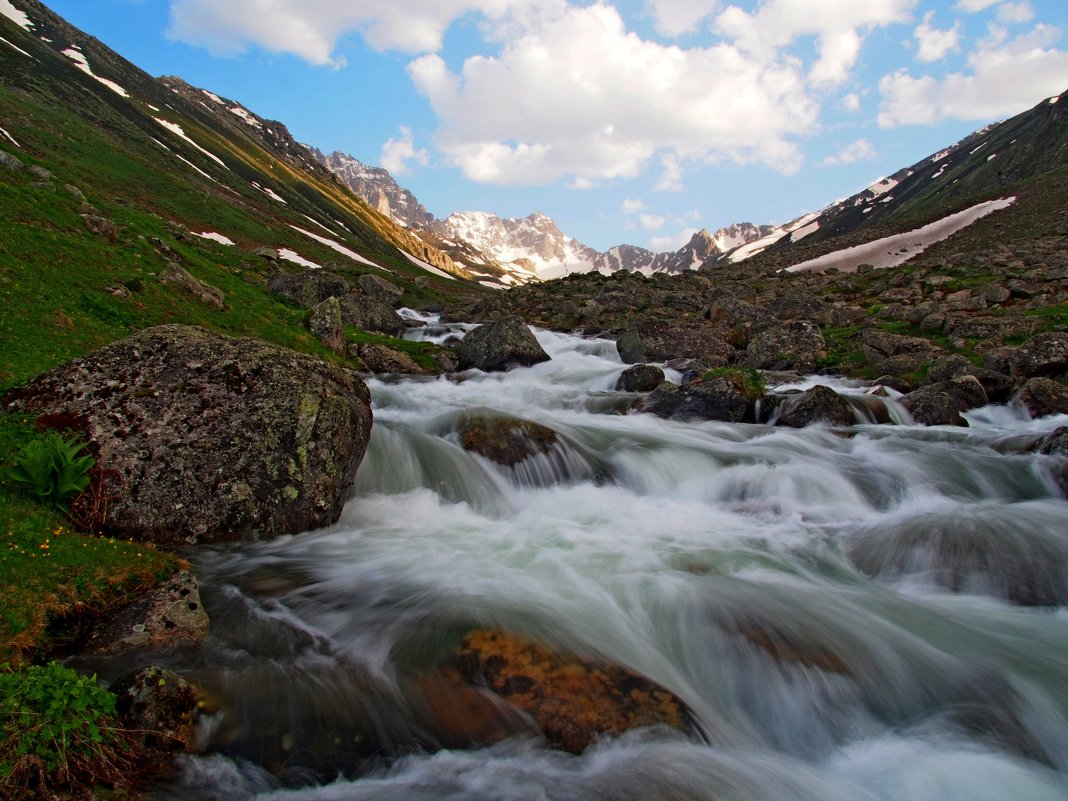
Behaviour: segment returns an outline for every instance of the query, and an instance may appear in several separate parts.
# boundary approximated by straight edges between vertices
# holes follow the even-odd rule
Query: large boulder
[[[519,636],[500,631],[475,631],[468,634],[449,659],[445,673],[448,679],[459,684],[484,688],[530,716],[552,746],[577,754],[604,737],[615,736],[638,727],[665,726],[686,731],[690,728],[688,711],[682,701],[668,690],[621,667],[552,650]]]
[[[367,295],[392,306],[400,300],[404,293],[401,289],[391,282],[377,275],[368,273],[359,277],[358,281],[359,285]]]
[[[868,362],[877,372],[893,375],[914,372],[947,355],[946,349],[926,339],[890,333],[877,328],[868,328],[862,334],[863,352]]]
[[[120,536],[170,545],[203,541],[255,540],[324,526],[337,521],[372,430],[369,392],[356,373],[260,340],[227,338],[200,328],[169,325],[148,329],[46,373],[9,397],[11,407],[35,411],[43,424],[82,429],[90,438],[94,454],[108,481],[107,527]]]
[[[1054,377],[1064,376],[1068,371],[1068,333],[1057,332],[1036,335],[1019,347],[1013,367],[1016,374],[1026,378],[1039,376]]]
[[[640,335],[636,329],[630,329],[620,336],[616,343],[618,353],[622,362],[626,364],[639,364],[647,361],[649,359]]]
[[[692,382],[683,386],[678,386],[669,382],[664,382],[641,401],[638,407],[640,411],[652,413],[663,418],[678,420],[710,420],[726,422],[743,422],[753,405],[742,381],[731,376],[721,376],[708,380]]]
[[[496,322],[484,325],[469,332],[457,347],[460,370],[475,368],[488,372],[505,370],[512,365],[527,366],[551,360],[519,315],[510,315]]]
[[[929,385],[951,380],[965,376],[973,376],[979,381],[991,402],[1002,402],[1007,401],[1015,383],[1008,375],[973,364],[970,360],[958,354],[951,354],[933,361],[927,376],[921,384]]]
[[[827,346],[819,327],[813,322],[806,320],[796,320],[791,322],[770,327],[755,334],[751,337],[746,353],[748,366],[752,368],[777,370],[792,369],[804,372],[815,372],[819,361],[827,356]]]
[[[340,355],[345,355],[347,350],[344,324],[342,319],[341,306],[337,299],[331,296],[313,308],[310,313],[307,322],[308,328],[320,341],[326,348]]]
[[[476,453],[497,464],[508,466],[514,466],[532,456],[548,453],[560,441],[556,432],[545,426],[522,419],[476,415],[465,420],[460,430],[460,444],[466,450]]]
[[[851,426],[857,421],[852,407],[848,401],[825,385],[818,385],[802,393],[789,397],[783,402],[778,422],[783,425],[800,428],[815,423],[824,423],[834,426]]]
[[[615,390],[626,392],[651,392],[665,380],[665,373],[659,366],[647,364],[638,364],[624,370],[617,382]]]
[[[376,332],[396,337],[403,333],[408,328],[404,320],[390,305],[374,298],[353,292],[338,297],[343,323],[368,331]]]
[[[725,366],[735,357],[735,349],[706,325],[696,325],[685,322],[665,322],[649,321],[641,324],[638,328],[641,345],[646,355],[641,361],[665,362],[675,359],[699,359],[711,365]]]
[[[161,283],[176,285],[193,298],[219,311],[223,311],[225,298],[223,291],[200,280],[178,265],[171,261],[158,276]]]
[[[429,372],[415,362],[412,357],[400,350],[381,344],[368,343],[353,347],[354,355],[362,361],[367,371],[372,373],[381,374],[424,375]]]
[[[973,376],[964,376],[952,380],[925,386],[906,395],[901,402],[916,422],[925,425],[949,425],[966,426],[967,422],[960,413],[988,404],[988,398],[980,382]]]
[[[196,725],[199,714],[198,698],[195,688],[178,675],[162,667],[153,665],[123,676],[109,688],[116,696],[116,710],[123,724],[148,747],[164,751],[194,752],[197,744]]]

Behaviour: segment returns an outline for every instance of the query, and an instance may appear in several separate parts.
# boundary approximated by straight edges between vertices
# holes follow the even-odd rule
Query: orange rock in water
[[[684,704],[671,692],[638,675],[617,666],[554,652],[522,637],[499,631],[476,631],[469,634],[451,656],[445,675],[451,680],[460,683],[484,686],[530,716],[552,745],[577,755],[603,735],[617,735],[634,728],[661,725],[687,730],[687,714]]]

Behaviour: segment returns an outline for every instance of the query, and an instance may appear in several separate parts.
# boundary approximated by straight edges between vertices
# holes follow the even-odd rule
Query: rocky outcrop
[[[331,297],[339,298],[353,291],[354,287],[349,281],[329,271],[316,269],[311,269],[295,274],[281,272],[268,277],[267,287],[270,292],[293,303],[301,308],[311,309]]]
[[[780,325],[769,327],[752,336],[746,351],[747,366],[757,369],[785,370],[790,369],[806,372],[814,372],[820,361],[827,356],[827,344],[817,325],[808,320],[797,320]]]
[[[175,285],[197,300],[221,312],[224,308],[225,295],[221,290],[200,280],[178,265],[169,262],[159,276],[160,283]]]
[[[496,322],[484,325],[468,333],[457,347],[460,370],[475,368],[488,372],[505,370],[512,365],[529,366],[551,359],[519,316],[511,315]]]
[[[616,391],[645,393],[655,390],[665,379],[664,371],[656,365],[638,364],[623,371],[615,387]]]
[[[1034,419],[1052,414],[1068,414],[1068,387],[1051,379],[1042,377],[1029,379],[1014,395],[1011,402],[1025,407]]]
[[[157,666],[150,666],[124,676],[113,683],[110,689],[116,696],[116,711],[127,729],[137,733],[143,744],[157,751],[193,752],[197,749],[196,724],[199,712],[197,694],[192,685],[170,670]]]
[[[110,480],[106,526],[121,536],[165,544],[266,538],[328,525],[337,519],[365,450],[371,429],[370,396],[356,373],[268,343],[250,339],[229,339],[200,328],[171,325],[148,329],[46,373],[22,388],[11,400],[11,407],[36,411],[43,424],[79,428],[87,434],[98,463]]]
[[[834,426],[852,426],[856,420],[853,409],[849,402],[827,386],[818,385],[802,393],[789,397],[782,403],[778,422],[782,425],[799,428],[816,423],[823,423]]]
[[[699,359],[709,367],[718,366],[726,366],[734,357],[734,348],[706,326],[701,326],[671,322],[650,322],[640,326],[638,330],[642,351],[646,354],[645,361],[665,362],[675,359]]]
[[[617,666],[550,650],[525,638],[500,631],[475,631],[467,635],[447,662],[446,675],[454,683],[484,687],[531,717],[552,747],[578,754],[602,738],[618,735],[632,729],[651,726],[666,726],[686,731],[689,727],[688,713],[682,701],[669,691],[638,675]]]
[[[988,401],[986,394],[978,380],[971,375],[926,386],[907,394],[901,401],[916,422],[925,425],[949,425],[966,426],[967,422],[960,413],[986,405]]]
[[[118,237],[118,228],[114,222],[96,214],[85,213],[81,215],[87,229],[93,234],[110,241],[115,241]]]
[[[396,337],[403,333],[407,327],[404,319],[399,316],[390,305],[374,298],[354,292],[339,296],[343,323],[368,331],[376,332]]]
[[[1036,335],[1018,348],[1013,366],[1015,373],[1025,378],[1038,377],[1061,377],[1068,374],[1068,333],[1052,332]]]
[[[741,381],[729,376],[723,376],[704,381],[697,381],[681,386],[664,382],[638,404],[638,409],[664,418],[678,420],[712,420],[726,422],[742,422],[751,410],[751,402]]]
[[[944,349],[926,339],[890,333],[878,328],[869,328],[864,330],[862,337],[864,355],[870,366],[878,372],[897,376],[906,373],[916,372],[936,360],[947,355]]]
[[[331,296],[313,308],[310,313],[307,322],[308,328],[328,350],[341,355],[345,355],[347,351],[344,326],[340,304],[336,298]]]
[[[637,330],[632,329],[625,332],[616,342],[617,351],[623,364],[639,364],[647,361],[649,357],[645,350],[642,340]]]
[[[559,442],[558,434],[545,426],[517,418],[474,416],[464,421],[460,429],[460,444],[465,450],[474,452],[497,464],[511,467],[535,455],[547,453]]]
[[[82,650],[92,654],[115,653],[132,649],[150,649],[198,642],[207,634],[210,622],[201,600],[198,583],[194,575],[189,570],[180,570],[177,574],[137,601],[102,620],[91,632]]]

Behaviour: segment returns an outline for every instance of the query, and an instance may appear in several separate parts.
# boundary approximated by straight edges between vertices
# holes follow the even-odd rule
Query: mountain
[[[509,285],[559,278],[572,273],[598,272],[606,274],[622,270],[646,274],[683,272],[768,235],[776,228],[748,223],[737,223],[711,234],[704,230],[697,232],[686,245],[674,252],[658,253],[625,243],[601,253],[564,233],[551,218],[538,211],[525,218],[502,218],[493,213],[477,211],[457,212],[440,221],[430,214],[410,191],[400,186],[388,171],[368,165],[349,155],[336,151],[328,156],[312,148],[317,160],[328,168],[353,192],[379,211],[457,261],[473,274]]]
[[[747,247],[762,254],[761,262],[778,268],[797,264],[835,251],[918,229],[995,200],[1044,191],[1044,176],[1068,163],[1068,92],[1058,97],[1047,98],[1014,118],[988,125],[957,142],[868,186],[862,191],[771,233],[765,240]],[[715,269],[759,254],[742,248],[706,262],[706,269]]]

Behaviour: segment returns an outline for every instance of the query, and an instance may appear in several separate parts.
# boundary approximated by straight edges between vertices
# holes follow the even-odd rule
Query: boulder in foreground
[[[457,347],[460,370],[475,368],[488,372],[505,370],[512,365],[529,366],[551,359],[519,316],[511,315],[493,323],[486,324],[468,333]]]
[[[356,373],[260,340],[226,338],[201,328],[169,325],[149,329],[43,374],[14,395],[10,406],[36,411],[43,425],[81,430],[91,439],[94,454],[108,481],[109,501],[105,526],[118,535],[166,545],[268,538],[327,525],[337,521],[372,430],[369,392]]]

